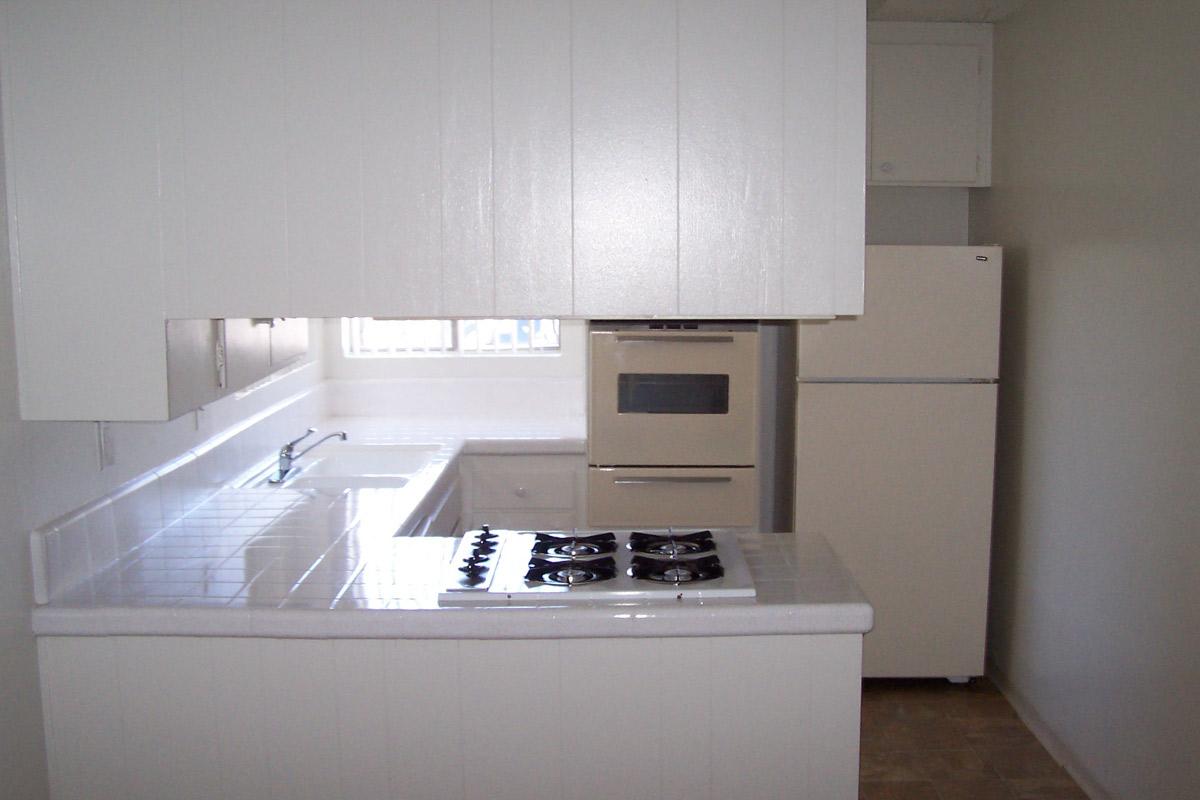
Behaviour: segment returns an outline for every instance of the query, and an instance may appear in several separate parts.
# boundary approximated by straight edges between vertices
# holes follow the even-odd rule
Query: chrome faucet
[[[343,431],[332,433],[323,437],[298,453],[295,450],[296,445],[318,431],[314,428],[308,428],[304,434],[296,439],[286,444],[280,449],[278,470],[277,474],[269,479],[270,484],[279,484],[286,480],[292,470],[295,461],[327,440],[334,438],[338,438],[343,441],[347,441],[347,433]]]

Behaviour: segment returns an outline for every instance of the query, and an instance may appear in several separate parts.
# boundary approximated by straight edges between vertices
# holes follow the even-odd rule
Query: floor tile
[[[1021,721],[1003,695],[987,679],[975,679],[965,685],[954,685],[942,680],[864,680],[861,730],[860,799],[868,800],[1088,800],[1084,794]]]
[[[1009,784],[1012,788],[1014,800],[1088,800],[1087,796],[1067,775],[1057,777],[1045,778],[1026,778],[1010,780]]]
[[[1007,782],[997,778],[983,779],[940,781],[936,783],[935,787],[940,800],[1015,800],[1015,796]]]
[[[991,768],[1001,777],[1009,780],[1027,778],[1061,778],[1066,774],[1061,766],[1038,744],[1009,747],[975,747],[976,751]]]
[[[903,782],[864,782],[860,784],[859,800],[940,800],[935,787],[930,781],[905,781]]]

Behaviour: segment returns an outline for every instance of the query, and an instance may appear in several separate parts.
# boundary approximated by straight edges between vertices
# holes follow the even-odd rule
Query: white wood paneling
[[[660,743],[661,800],[718,800],[712,784],[713,709],[711,697],[713,691],[712,648],[725,646],[726,642],[702,638],[669,638],[660,640],[653,674],[667,679],[641,680],[645,693],[645,707],[654,709],[661,721],[659,729]]]
[[[124,796],[128,771],[125,742],[121,732],[122,702],[117,683],[118,668],[118,647],[115,639],[39,639],[39,659],[51,794],[54,800],[89,800],[93,798],[116,798]]]
[[[361,21],[360,3],[331,3],[324,0],[291,0],[286,4],[284,70],[286,86],[287,226],[288,263],[287,310],[291,315],[315,317],[349,315],[363,304],[362,150],[364,109],[361,103],[362,58],[359,33]],[[274,306],[256,309],[258,315],[272,314]],[[274,299],[277,307],[282,293],[277,288]]]
[[[495,311],[495,290],[493,254],[491,20],[491,8],[489,0],[447,0],[439,4],[442,196],[442,314],[448,316],[488,316]]]
[[[267,762],[268,732],[274,730],[268,715],[262,683],[264,678],[260,663],[260,641],[255,639],[227,639],[218,646],[209,646],[209,661],[214,677],[212,703],[219,711],[217,720],[220,775],[219,796],[226,798],[270,798],[270,778],[265,767]]]
[[[364,0],[361,44],[363,65],[362,93],[363,114],[363,217],[365,272],[361,315],[431,315],[441,313],[441,262],[442,236],[439,70],[438,4],[433,0]]]
[[[22,410],[26,419],[78,418],[82,395],[95,420],[165,417],[164,251],[178,242],[166,242],[159,171],[178,169],[163,159],[179,152],[163,138],[178,130],[172,77],[173,16],[171,6],[156,3],[104,0],[83,4],[52,1],[5,4],[2,46],[8,205]]]
[[[576,693],[580,698],[621,697],[621,702],[586,702],[586,718],[574,720],[569,716],[559,717],[564,754],[595,753],[592,759],[565,759],[571,768],[565,771],[565,781],[559,796],[568,800],[588,800],[599,797],[658,797],[663,784],[673,776],[675,765],[665,764],[660,755],[663,719],[658,710],[662,701],[659,688],[670,679],[660,671],[658,657],[663,641],[612,640],[603,648],[597,648],[594,641],[579,639],[556,643],[565,693]]]
[[[284,27],[282,3],[216,0],[205,3],[182,3],[182,64],[187,245],[186,258],[187,282],[186,317],[241,317],[291,314],[287,307],[287,156],[285,124]]]
[[[497,316],[566,316],[572,313],[571,5],[557,0],[499,0],[493,4],[493,115],[496,311]]]
[[[122,713],[121,728],[127,763],[137,765],[136,771],[127,772],[126,789],[128,798],[155,800],[165,797],[206,800],[219,790],[218,773],[210,766],[218,763],[219,741],[217,718],[218,708],[212,701],[216,677],[209,660],[211,651],[203,639],[183,638],[164,649],[151,638],[136,638],[121,642],[118,650],[117,677]]]
[[[473,726],[486,725],[488,708],[465,708],[461,694],[460,643],[452,640],[395,640],[387,643],[387,679],[375,696],[387,705],[390,750],[387,766],[394,796],[414,800],[464,800],[466,778],[460,761],[463,745],[464,718]]]
[[[784,9],[780,0],[755,0],[739,3],[706,0],[687,4],[679,19],[679,312],[683,315],[712,316],[732,308],[756,309],[767,315],[782,312],[783,119]]]
[[[329,640],[178,637],[43,637],[39,644],[54,798],[219,797],[242,800],[276,797],[397,797],[418,800],[639,797],[645,800],[701,798],[852,800],[856,794],[860,635],[542,640]]]
[[[836,0],[787,0],[785,7],[785,45],[784,108],[785,129],[783,234],[784,238],[783,307],[786,314],[822,316],[862,313],[862,258],[865,197],[862,156],[865,146],[863,90],[865,83],[865,26],[861,6]]]
[[[676,314],[678,310],[678,240],[676,4],[665,0],[580,0],[573,5],[573,174],[575,267],[574,308],[578,316]]]
[[[379,700],[382,688],[397,677],[388,670],[389,643],[386,639],[339,642],[333,651],[334,667],[337,679],[331,687],[336,711],[336,727],[341,785],[337,796],[343,798],[387,798],[401,796],[392,790],[390,771],[380,766],[389,763],[393,745],[388,704]]]
[[[558,643],[534,640],[498,640],[494,641],[462,641],[459,646],[463,734],[462,762],[473,765],[465,786],[468,800],[527,800],[532,797],[562,798],[567,776],[576,767],[575,750],[562,740],[562,731],[576,719],[573,710],[580,697],[565,699],[561,678]],[[497,735],[495,721],[514,727],[520,734]],[[531,754],[537,753],[538,769],[529,770]]]
[[[323,800],[341,796],[341,765],[338,731],[339,727],[335,694],[339,682],[354,679],[339,674],[334,656],[335,642],[331,640],[263,640],[260,645],[256,667],[262,671],[260,684],[268,734],[264,767],[269,779],[267,796],[284,800]]]

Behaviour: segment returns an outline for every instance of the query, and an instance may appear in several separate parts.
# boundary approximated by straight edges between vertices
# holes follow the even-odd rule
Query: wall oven
[[[757,323],[680,322],[595,323],[590,328],[589,413],[589,524],[596,526],[751,526],[756,523],[757,483],[755,476],[759,399],[759,351]]]

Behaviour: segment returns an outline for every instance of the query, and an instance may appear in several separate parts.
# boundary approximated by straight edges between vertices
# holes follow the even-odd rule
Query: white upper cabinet
[[[937,186],[986,186],[990,184],[992,28],[987,24],[921,23],[871,23],[868,28],[869,182],[875,184]]]
[[[13,0],[0,5],[0,85],[23,414],[38,419],[157,419],[166,415],[165,319],[292,316],[825,317],[862,309],[866,30],[864,4],[842,0],[296,0],[89,0]]]

